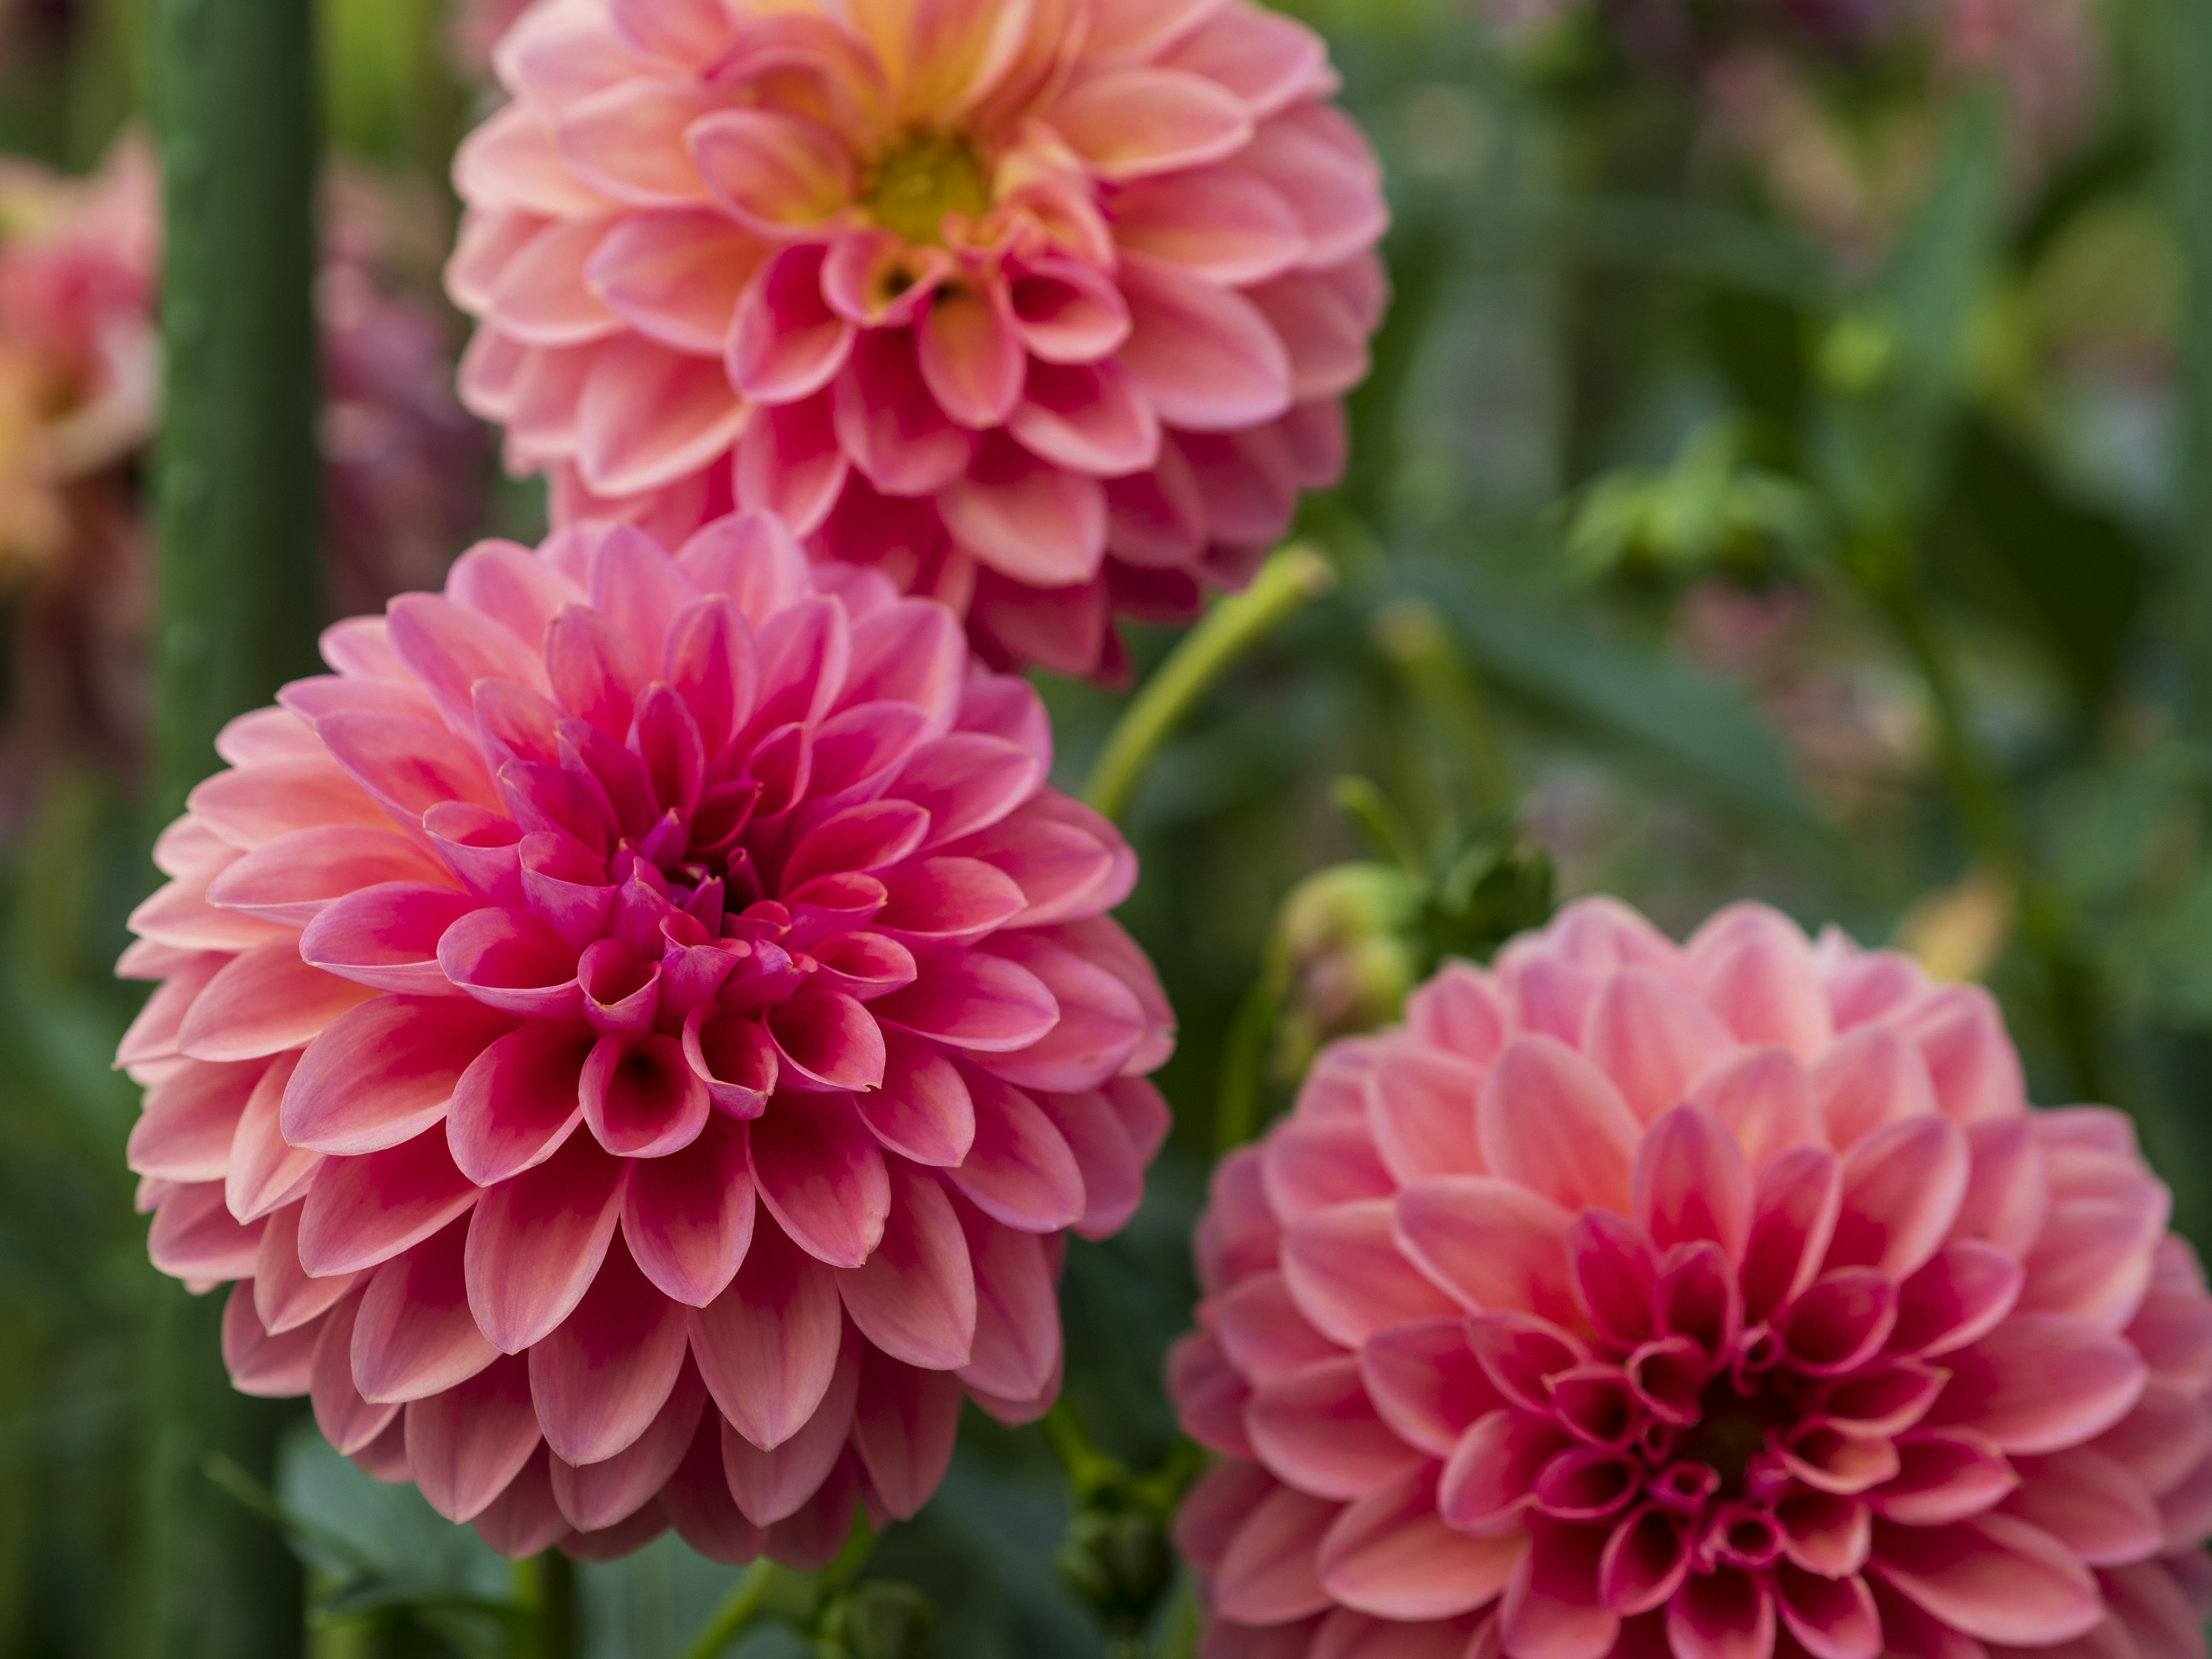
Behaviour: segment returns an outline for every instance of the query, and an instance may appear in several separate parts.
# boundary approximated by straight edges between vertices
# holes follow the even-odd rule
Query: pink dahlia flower
[[[1322,43],[1302,25],[1240,0],[544,0],[501,42],[497,67],[514,100],[469,139],[456,166],[468,213],[447,280],[457,302],[483,321],[463,368],[465,400],[507,428],[510,464],[554,474],[556,520],[621,514],[678,535],[728,502],[781,514],[818,556],[882,566],[903,589],[951,603],[989,657],[1089,673],[1118,665],[1110,614],[1186,619],[1208,586],[1238,586],[1289,523],[1298,491],[1334,482],[1344,457],[1340,397],[1363,376],[1386,284],[1373,247],[1386,224],[1376,166],[1362,136],[1328,100],[1336,85]]]
[[[572,528],[537,553],[487,543],[461,558],[441,595],[412,594],[325,635],[331,675],[301,681],[224,732],[225,759],[156,847],[171,881],[136,912],[124,973],[162,981],[118,1055],[149,1094],[130,1143],[158,1267],[198,1289],[234,1279],[224,1331],[232,1378],[248,1393],[309,1395],[331,1443],[510,1553],[619,1553],[672,1524],[706,1553],[819,1564],[838,1550],[858,1504],[877,1520],[914,1514],[946,1467],[963,1393],[1007,1422],[1037,1416],[1055,1395],[1061,1352],[1054,1289],[1062,1232],[1110,1233],[1132,1213],[1166,1115],[1144,1074],[1170,1049],[1169,1017],[1147,962],[1103,912],[1129,889],[1132,857],[1104,821],[1043,785],[1049,740],[1041,706],[1024,684],[974,668],[952,615],[866,572],[821,580],[781,526],[742,517],[709,526],[672,557],[634,528]]]
[[[2203,1655],[2212,1489],[2212,1298],[2123,1117],[2100,1108],[2030,1111],[2015,1054],[1990,997],[1830,933],[1816,943],[1764,908],[1724,910],[1679,949],[1625,907],[1600,899],[1508,945],[1492,972],[1452,965],[1414,995],[1405,1029],[1328,1050],[1288,1120],[1221,1167],[1199,1239],[1202,1328],[1175,1352],[1171,1382],[1188,1431],[1221,1455],[1180,1516],[1180,1543],[1206,1580],[1211,1659],[1988,1659],[2027,1649],[2070,1659],[2174,1659]]]

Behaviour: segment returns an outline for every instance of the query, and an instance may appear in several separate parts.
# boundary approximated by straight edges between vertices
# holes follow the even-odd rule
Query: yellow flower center
[[[944,218],[954,212],[974,218],[991,206],[990,175],[982,159],[965,137],[945,132],[918,132],[880,157],[863,175],[861,198],[877,224],[915,245],[942,244]]]

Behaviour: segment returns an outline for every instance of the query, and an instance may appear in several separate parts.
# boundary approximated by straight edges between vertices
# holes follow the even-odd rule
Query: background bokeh
[[[1162,1079],[1179,1119],[1138,1221],[1112,1243],[1070,1249],[1067,1395],[1097,1442],[1135,1472],[1173,1467],[1159,1358],[1191,1304],[1186,1237],[1218,1139],[1280,1106],[1321,1040],[1380,1022],[1442,953],[1481,954],[1562,895],[1613,890],[1678,930],[1739,895],[1912,950],[1939,973],[1990,981],[2045,1103],[2106,1100],[2134,1113],[2192,1237],[2212,1235],[2212,9],[2185,0],[1301,0],[1285,6],[1322,29],[1389,171],[1395,306],[1354,410],[1352,473],[1302,521],[1334,586],[1242,659],[1153,760],[1127,806],[1145,876],[1124,916],[1158,961],[1182,1018],[1182,1047]],[[0,0],[0,1659],[167,1653],[154,1565],[177,1547],[168,1469],[278,1515],[307,1577],[307,1650],[321,1659],[524,1656],[517,1578],[470,1533],[351,1469],[300,1418],[270,1484],[198,1460],[162,1391],[179,1291],[149,1268],[121,1147],[137,1103],[108,1062],[139,992],[111,979],[128,911],[151,888],[145,457],[157,426],[157,192],[143,134],[147,0]],[[449,390],[461,329],[436,280],[456,213],[445,172],[455,141],[487,107],[487,55],[512,0],[319,0],[325,589],[334,616],[428,584],[477,534],[536,535],[544,512]],[[954,1469],[927,1512],[881,1541],[868,1571],[927,1591],[948,1656],[1102,1655],[1106,1638],[1054,1568],[1071,1499],[1046,1437],[969,1415]],[[596,1659],[678,1659],[733,1577],[666,1538],[624,1564],[583,1568],[584,1651]],[[1063,787],[1081,790],[1126,690],[1048,681]],[[1170,1596],[1132,1652],[1188,1653],[1187,1607]],[[1175,641],[1133,637],[1139,682]],[[772,1632],[738,1650],[752,1659],[800,1650]]]

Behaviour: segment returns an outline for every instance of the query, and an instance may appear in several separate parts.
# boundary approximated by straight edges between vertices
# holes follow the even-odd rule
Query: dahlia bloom
[[[1298,490],[1334,482],[1344,459],[1340,396],[1362,378],[1386,283],[1373,247],[1386,225],[1377,168],[1363,137],[1328,100],[1336,84],[1322,41],[1302,26],[1243,0],[542,0],[501,44],[497,69],[514,100],[465,143],[455,174],[469,210],[447,279],[455,301],[483,323],[463,365],[464,400],[506,428],[510,465],[553,474],[556,521],[619,514],[676,537],[731,501],[784,516],[818,556],[881,565],[903,589],[951,603],[992,660],[1109,673],[1120,662],[1111,614],[1174,621],[1194,615],[1206,586],[1239,586],[1290,521]]]
[[[157,1267],[198,1289],[234,1279],[224,1325],[232,1379],[251,1394],[307,1395],[331,1443],[511,1553],[620,1553],[672,1525],[708,1555],[819,1565],[840,1547],[854,1515],[910,1516],[946,1467],[963,1393],[1010,1423],[1039,1415],[1055,1395],[1061,1352],[1054,1289],[1062,1232],[1110,1233],[1132,1213],[1166,1115],[1144,1076],[1170,1049],[1169,1017],[1147,962],[1104,913],[1129,890],[1133,859],[1104,821],[1043,785],[1049,734],[1030,690],[972,665],[955,617],[864,571],[819,578],[780,525],[736,517],[707,527],[672,556],[634,528],[571,528],[536,553],[493,542],[463,556],[441,595],[411,594],[324,636],[332,674],[296,683],[222,735],[227,769],[201,785],[155,849],[172,880],[137,911],[123,973],[161,981],[118,1056],[149,1093],[130,1143]]]
[[[2212,1516],[2212,1298],[2123,1117],[2102,1108],[2030,1111],[2017,1059],[1990,997],[1830,933],[1813,944],[1781,915],[1753,905],[1724,910],[1679,949],[1620,904],[1595,900],[1507,946],[1493,971],[1449,966],[1412,999],[1405,1028],[1328,1050],[1289,1118],[1221,1167],[1199,1239],[1202,1326],[1172,1356],[1172,1385],[1186,1429],[1222,1456],[1186,1500],[1178,1539],[1206,1581],[1212,1659],[1597,1659],[1607,1655],[1702,1659],[1978,1659],[2034,1650],[2071,1659],[2201,1656]]]

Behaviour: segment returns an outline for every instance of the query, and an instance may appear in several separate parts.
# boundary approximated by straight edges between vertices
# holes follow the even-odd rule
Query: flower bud
[[[1074,1517],[1055,1555],[1055,1568],[1068,1594],[1091,1608],[1109,1635],[1133,1636],[1144,1628],[1173,1576],[1173,1562],[1162,1520],[1145,1509],[1109,1503],[1084,1510]]]
[[[840,1593],[824,1607],[818,1631],[818,1648],[824,1659],[925,1659],[935,1651],[933,1610],[924,1594],[914,1585],[893,1581],[870,1580]]]

